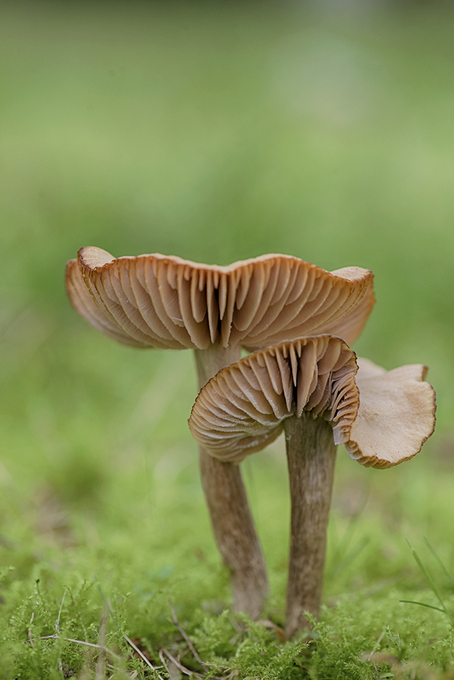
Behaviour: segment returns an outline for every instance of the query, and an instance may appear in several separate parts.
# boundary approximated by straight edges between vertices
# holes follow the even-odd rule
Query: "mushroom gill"
[[[241,345],[251,350],[304,336],[331,333],[345,322],[345,333],[338,332],[349,345],[358,337],[374,305],[373,276],[369,270],[353,267],[330,273],[314,265],[290,256],[268,255],[235,263],[226,267],[205,265],[158,254],[116,258],[100,248],[86,247],[79,251],[78,259],[68,261],[66,277],[68,294],[76,310],[93,325],[121,342],[141,347],[154,347],[206,349],[210,344]]]
[[[355,379],[357,368],[354,352],[340,339],[328,336],[312,338],[305,338],[259,351],[220,371],[201,391],[192,410],[189,425],[194,438],[215,457],[223,461],[239,462],[250,454],[261,450],[278,436],[284,428],[284,421],[291,416],[301,417],[303,411],[314,417],[321,415],[332,423],[335,444],[348,442],[350,429],[358,411],[359,397]]]

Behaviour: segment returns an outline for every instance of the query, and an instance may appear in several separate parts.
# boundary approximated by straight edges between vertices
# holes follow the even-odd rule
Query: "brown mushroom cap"
[[[304,411],[312,413],[313,417],[322,415],[333,423],[335,443],[345,443],[348,439],[348,434],[358,409],[358,390],[354,381],[357,368],[355,354],[341,339],[328,336],[306,338],[257,352],[222,370],[204,386],[194,405],[189,422],[190,429],[195,438],[211,455],[224,461],[239,462],[248,455],[262,449],[279,435],[283,428],[285,419],[293,415],[300,417]]]
[[[360,394],[360,404],[357,417],[353,423],[346,448],[349,455],[363,465],[378,468],[388,468],[409,459],[418,453],[426,439],[433,433],[435,425],[435,393],[430,384],[423,382],[428,368],[420,364],[403,366],[388,372],[366,359],[358,359],[359,368],[356,379]]]
[[[350,344],[359,336],[374,305],[373,276],[370,271],[355,267],[343,269],[332,273],[293,257],[282,255],[268,255],[235,263],[226,267],[202,265],[176,257],[168,257],[158,254],[116,258],[94,246],[80,249],[77,260],[68,261],[66,275],[68,295],[76,311],[99,330],[120,342],[138,347],[198,348],[204,349],[214,342],[223,346],[240,345],[252,350],[304,336],[335,332]]]

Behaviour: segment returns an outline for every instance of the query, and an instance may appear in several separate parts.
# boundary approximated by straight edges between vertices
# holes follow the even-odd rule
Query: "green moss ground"
[[[168,665],[160,677],[184,677],[171,658],[204,677],[323,680],[388,678],[430,680],[454,678],[453,618],[454,614],[454,344],[454,96],[454,11],[451,3],[351,3],[336,11],[336,3],[179,2],[1,4],[0,9],[0,246],[2,254],[0,300],[0,677],[5,679],[104,678],[158,678],[127,642],[129,636],[155,666]],[[387,368],[414,362],[426,363],[438,396],[438,431],[414,460],[388,472],[363,469],[339,450],[331,520],[323,612],[311,636],[284,645],[277,627],[283,624],[289,516],[287,483],[282,441],[244,462],[244,474],[270,570],[271,593],[262,624],[231,614],[228,578],[214,546],[198,477],[197,452],[186,423],[195,394],[195,377],[190,352],[133,351],[103,338],[76,316],[64,296],[63,265],[82,245],[98,245],[118,255],[160,252],[220,264],[269,252],[286,252],[331,270],[352,264],[371,268],[376,276],[377,306],[355,350]],[[199,664],[172,618],[172,608],[205,666]],[[416,548],[421,570],[406,540]]]

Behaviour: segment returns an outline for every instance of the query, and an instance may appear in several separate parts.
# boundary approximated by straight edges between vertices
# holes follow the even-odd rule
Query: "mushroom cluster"
[[[268,255],[222,267],[206,265],[158,254],[116,258],[100,248],[86,247],[66,265],[66,290],[76,311],[97,329],[121,343],[141,348],[194,349],[200,393],[191,417],[190,427],[200,446],[200,470],[215,539],[225,565],[231,570],[234,608],[255,617],[261,613],[268,590],[267,570],[246,495],[238,462],[247,454],[260,449],[285,429],[287,441],[296,440],[292,430],[302,428],[314,449],[313,460],[325,457],[325,450],[335,451],[335,443],[346,443],[349,453],[363,464],[392,465],[415,454],[415,446],[430,434],[428,426],[414,427],[413,439],[403,434],[394,452],[388,445],[379,415],[374,439],[367,446],[365,432],[376,417],[376,404],[389,413],[393,428],[398,419],[394,410],[409,406],[412,422],[418,419],[411,409],[413,398],[401,391],[401,382],[421,383],[422,368],[398,369],[391,385],[379,368],[365,363],[364,382],[371,397],[364,396],[354,353],[348,348],[359,336],[375,303],[372,272],[355,267],[329,272],[291,256]],[[292,514],[292,542],[290,571],[300,569],[292,554],[301,552]],[[311,503],[308,481],[313,473],[308,469],[299,475],[299,488]],[[291,634],[304,624],[304,614],[289,613],[296,622],[288,628]],[[297,589],[298,607],[316,613],[318,605],[306,606]],[[255,353],[241,361],[242,347]],[[324,513],[328,514],[331,488],[329,484]],[[317,564],[323,569],[324,543]],[[433,429],[433,396],[430,421]]]

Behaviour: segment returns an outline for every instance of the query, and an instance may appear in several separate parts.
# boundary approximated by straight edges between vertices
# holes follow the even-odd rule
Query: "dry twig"
[[[129,637],[125,635],[125,637],[124,635],[126,641],[134,650],[146,664],[151,670],[156,671],[159,669],[151,664],[151,663]],[[163,679],[158,673],[158,676],[159,680],[163,680]],[[165,668],[165,663],[164,666]]]
[[[169,600],[169,604],[172,614],[172,621],[182,635],[193,655],[200,665],[207,671],[207,666],[202,660],[194,647],[190,639],[184,630],[179,623],[177,618],[175,609],[170,599]]]
[[[165,647],[160,650],[160,657],[162,661],[161,651],[163,652],[174,665],[184,674],[190,676],[195,676],[198,680],[202,680],[203,676],[200,674],[193,671],[182,665],[180,661],[173,656]],[[166,665],[166,668],[170,675],[170,673]]]
[[[70,638],[61,638],[57,633],[52,635],[39,637],[41,640],[54,639],[58,640],[61,639],[65,641],[70,642],[81,645],[86,646],[100,650],[102,650],[107,654],[118,660],[121,660],[121,657],[108,648],[104,646],[97,644]],[[30,642],[33,643],[33,639],[28,638]]]

